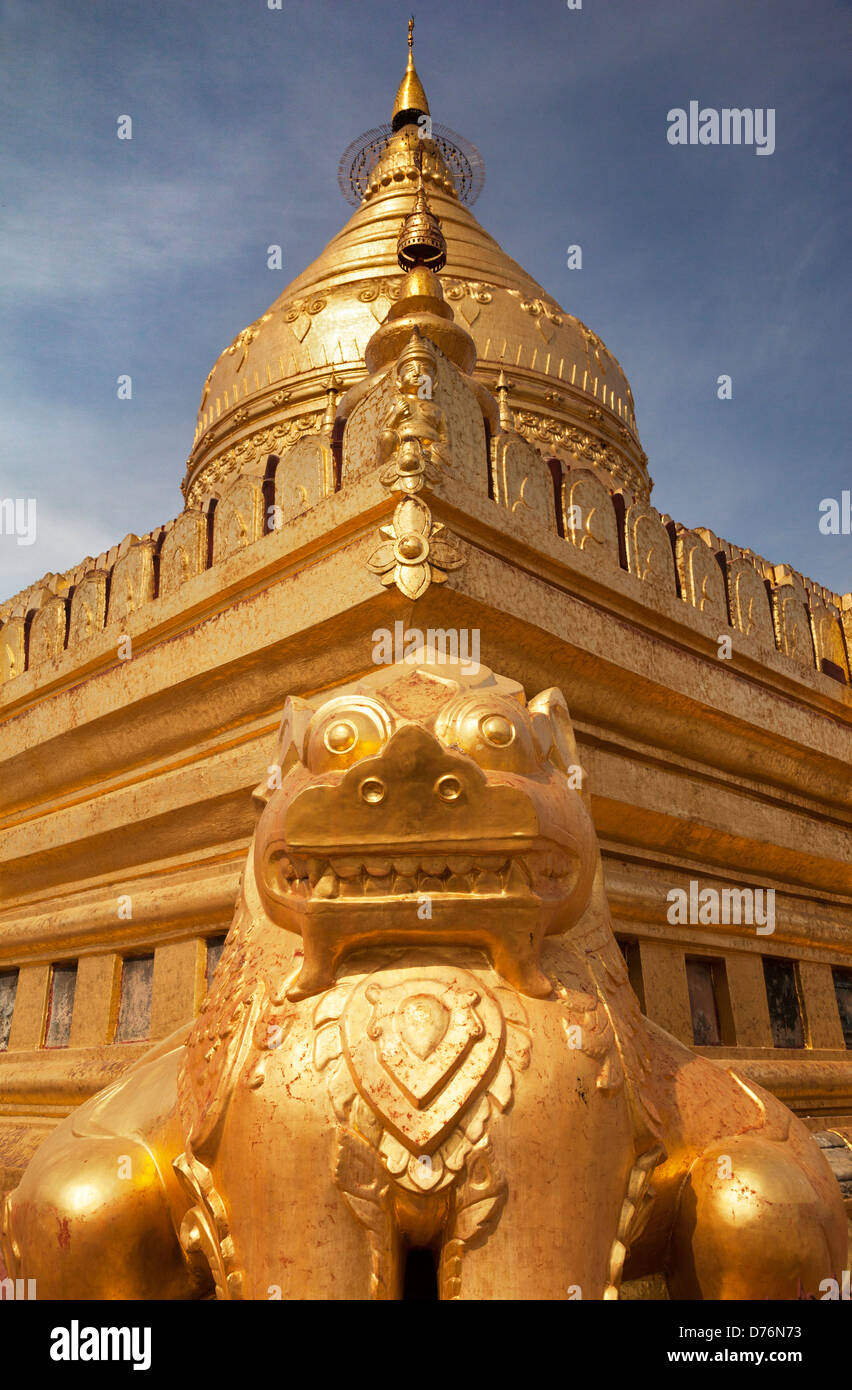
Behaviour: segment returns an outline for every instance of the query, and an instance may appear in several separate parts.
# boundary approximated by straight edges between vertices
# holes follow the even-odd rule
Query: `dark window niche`
[[[847,1048],[852,1048],[852,970],[840,967],[833,967],[834,986],[845,1044]],[[2,1006],[0,1006],[0,1018],[2,1015]]]
[[[226,932],[206,938],[206,986],[208,993],[211,987],[214,974],[220,960],[226,939]]]
[[[693,1030],[693,1041],[696,1046],[735,1046],[735,1036],[724,960],[686,956],[685,962]]]
[[[149,1037],[151,1020],[154,955],[148,955],[125,958],[123,962],[119,1011],[115,1035],[115,1042],[125,1042],[145,1040]]]
[[[50,1048],[60,1048],[68,1046],[70,1036],[77,977],[77,961],[69,963],[55,964],[51,967],[50,989],[43,1047]]]
[[[636,939],[617,937],[617,943],[624,958],[628,973],[629,983],[639,1002],[641,1011],[645,1014],[645,996],[639,943]]]
[[[0,1051],[7,1051],[11,1027],[18,980],[18,969],[0,972]]]
[[[795,961],[771,957],[763,957],[763,965],[767,998],[774,1046],[778,1048],[789,1048],[800,1049],[805,1047],[804,1025],[801,1005],[797,967]]]

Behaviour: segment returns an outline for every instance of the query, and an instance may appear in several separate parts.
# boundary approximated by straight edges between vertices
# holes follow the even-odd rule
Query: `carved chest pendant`
[[[414,1191],[427,1192],[446,1187],[461,1170],[473,1146],[482,1140],[492,1109],[504,1110],[511,1101],[515,1072],[528,1065],[529,1039],[523,1006],[516,993],[487,986],[481,977],[456,966],[435,964],[419,971],[413,962],[380,969],[350,985],[339,985],[320,1001],[315,1014],[315,1067],[325,1071],[336,1118],[376,1149],[385,1168],[397,1183]]]

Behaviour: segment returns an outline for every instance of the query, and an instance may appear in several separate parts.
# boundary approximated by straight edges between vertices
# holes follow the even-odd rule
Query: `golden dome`
[[[366,375],[364,352],[370,338],[400,295],[405,278],[396,259],[401,224],[410,216],[421,178],[446,243],[446,268],[440,276],[445,298],[477,347],[474,375],[493,391],[501,371],[507,372],[511,387],[503,392],[504,417],[510,409],[514,427],[544,455],[580,460],[617,484],[647,496],[650,484],[635,424],[632,393],[620,366],[597,335],[564,309],[488,235],[458,196],[453,176],[437,141],[422,137],[418,124],[409,122],[393,133],[369,177],[360,207],[314,262],[290,284],[262,317],[241,331],[215,362],[204,386],[193,447],[182,487],[188,504],[216,494],[229,477],[266,453],[282,454],[300,435],[328,428],[330,391],[343,391]],[[397,101],[415,100],[406,72]]]

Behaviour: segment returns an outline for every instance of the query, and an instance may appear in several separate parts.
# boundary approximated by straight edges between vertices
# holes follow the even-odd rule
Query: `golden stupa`
[[[650,489],[646,459],[638,439],[631,389],[618,363],[594,331],[561,308],[484,230],[460,198],[454,176],[437,141],[421,138],[430,109],[409,49],[409,63],[393,106],[391,139],[366,179],[361,207],[315,261],[291,283],[261,318],[243,330],[216,361],[203,388],[194,443],[183,486],[187,502],[198,502],[243,463],[260,428],[269,430],[269,439],[281,448],[310,416],[325,409],[330,375],[346,386],[360,379],[368,339],[401,291],[403,282],[397,259],[397,234],[421,177],[446,241],[447,273],[443,280],[445,296],[477,344],[476,376],[492,389],[501,369],[511,374],[516,429],[534,444],[544,443],[585,462],[645,497]]]
[[[852,894],[850,809],[852,599],[655,510],[626,378],[598,337],[557,305],[480,227],[465,204],[464,150],[432,120],[410,50],[390,123],[358,166],[359,210],[313,265],[219,357],[205,384],[179,517],[0,604],[0,1280],[10,1298],[404,1299],[416,1274],[440,1299],[787,1299],[843,1297],[852,1193]]]

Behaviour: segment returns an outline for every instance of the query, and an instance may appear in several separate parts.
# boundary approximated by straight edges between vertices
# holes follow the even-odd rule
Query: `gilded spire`
[[[425,92],[415,69],[413,59],[413,36],[414,20],[412,16],[409,21],[408,45],[409,49],[407,67],[396,96],[392,116],[392,127],[395,132],[405,125],[415,123],[420,115],[429,115],[429,107]]]

